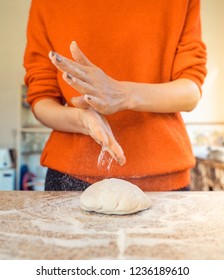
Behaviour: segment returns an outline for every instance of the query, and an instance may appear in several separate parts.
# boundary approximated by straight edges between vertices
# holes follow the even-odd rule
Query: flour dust
[[[110,170],[113,159],[110,154],[109,154],[105,148],[102,148],[101,152],[100,153],[98,158],[97,167],[101,169],[103,168],[107,168],[105,169]]]

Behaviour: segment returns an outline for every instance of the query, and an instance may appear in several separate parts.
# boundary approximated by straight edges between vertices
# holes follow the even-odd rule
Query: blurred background
[[[23,80],[25,72],[23,66],[23,56],[26,43],[26,28],[31,0],[0,0],[0,36],[1,40],[0,49],[0,94],[1,98],[0,109],[0,190],[43,190],[45,174],[47,170],[39,165],[40,153],[51,130],[42,127],[34,118],[29,107],[25,102],[26,94],[26,88],[23,83]],[[224,111],[223,107],[224,101],[224,38],[223,34],[224,22],[224,1],[216,0],[201,0],[201,12],[203,35],[203,39],[207,46],[208,56],[208,74],[203,89],[203,96],[198,107],[192,112],[182,114],[193,146],[193,150],[197,161],[195,168],[192,171],[192,190],[210,190],[212,191],[224,189]]]

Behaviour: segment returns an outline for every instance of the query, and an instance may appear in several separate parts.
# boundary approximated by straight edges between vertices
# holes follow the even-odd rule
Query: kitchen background
[[[40,152],[49,134],[49,130],[39,126],[37,122],[33,117],[24,100],[26,89],[23,85],[23,78],[25,73],[23,67],[23,55],[26,43],[26,28],[30,4],[31,0],[0,0],[0,36],[1,40],[0,49],[0,93],[1,97],[0,108],[0,127],[1,131],[0,144],[0,190],[24,189],[25,190],[43,190],[43,183],[46,170],[39,166],[39,162]],[[187,113],[182,113],[187,127],[197,161],[196,167],[192,171],[192,190],[220,190],[224,189],[224,111],[223,107],[224,101],[224,38],[223,34],[224,22],[224,1],[218,0],[201,0],[201,10],[203,33],[203,39],[207,46],[208,56],[208,74],[203,89],[203,97],[198,106],[193,112]]]

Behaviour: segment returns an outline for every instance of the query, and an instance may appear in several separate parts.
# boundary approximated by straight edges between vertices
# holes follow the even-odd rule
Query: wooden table
[[[80,192],[20,192],[0,192],[0,259],[96,259],[218,259],[224,259],[224,192],[152,192],[146,194],[152,199],[153,205],[151,209],[133,215],[119,216],[110,216],[85,212],[79,208]]]

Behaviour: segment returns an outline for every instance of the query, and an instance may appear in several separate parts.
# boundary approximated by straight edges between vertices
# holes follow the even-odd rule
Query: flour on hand
[[[113,214],[122,215],[135,213],[140,211],[145,210],[151,207],[151,201],[148,197],[140,188],[133,184],[127,181],[121,179],[112,178],[108,179],[105,179],[101,181],[94,183],[83,192],[80,198],[81,207],[83,210],[90,211],[107,214]]]

